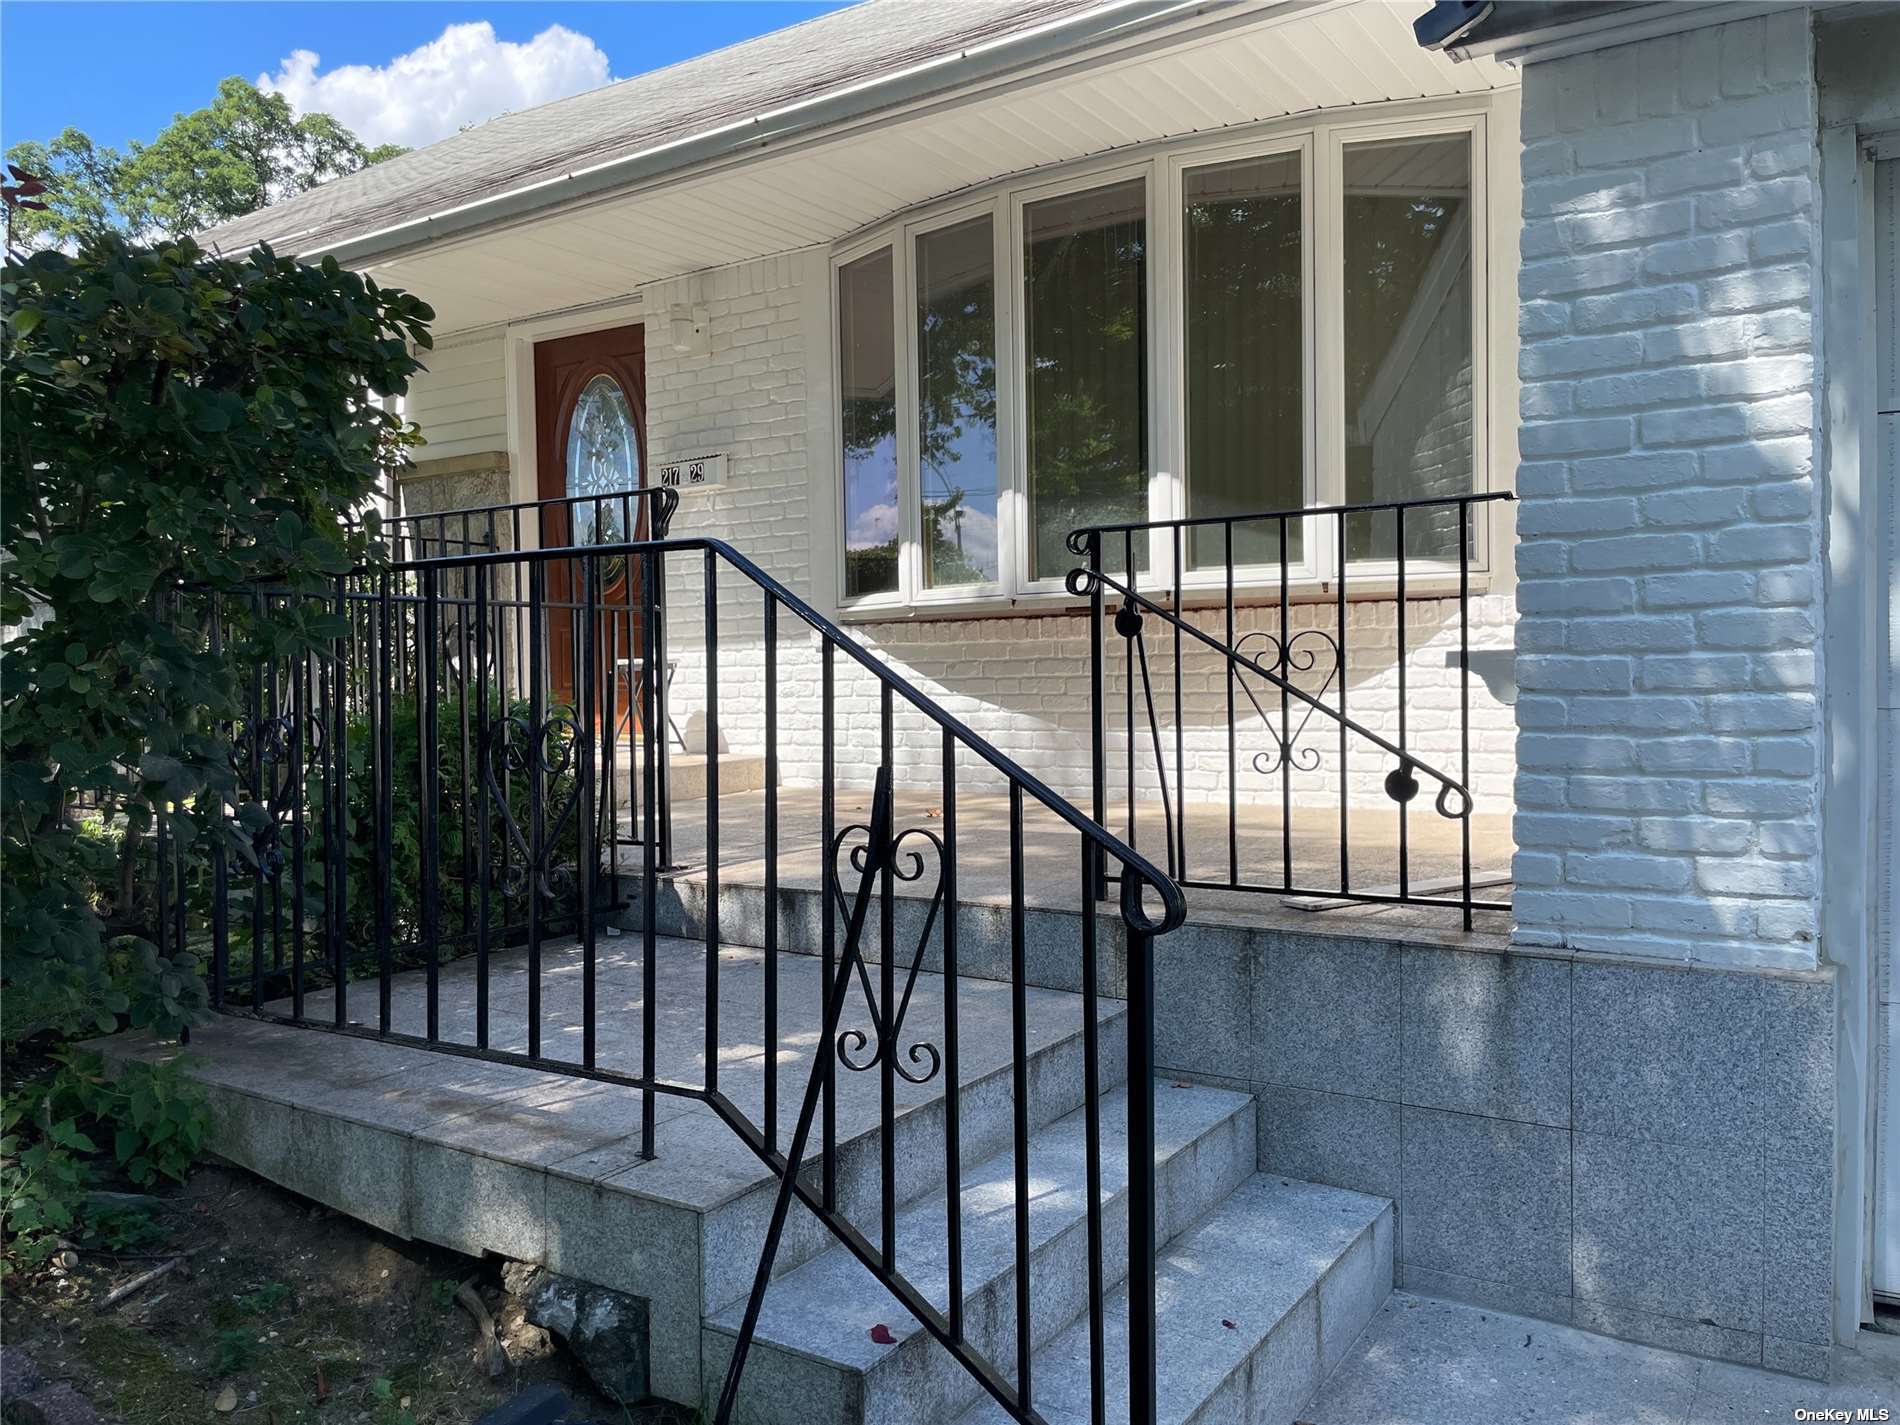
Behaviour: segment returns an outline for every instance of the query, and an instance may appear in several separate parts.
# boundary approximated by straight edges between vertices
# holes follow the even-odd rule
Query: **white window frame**
[[[1143,183],[1145,236],[1144,243],[1147,348],[1143,355],[1148,364],[1147,395],[1148,449],[1143,453],[1148,471],[1148,520],[1169,518],[1158,498],[1158,393],[1155,372],[1158,325],[1154,240],[1157,227],[1155,161],[1105,167],[1094,167],[1070,177],[1017,189],[1009,194],[1011,347],[1014,357],[1009,383],[1017,436],[1012,446],[1014,505],[1021,537],[1013,542],[1012,588],[1028,595],[1067,596],[1064,575],[1029,577],[1032,531],[1028,483],[1027,383],[1019,376],[1027,351],[1027,313],[1021,297],[1026,285],[1025,208],[1043,201],[1135,181]]]
[[[906,546],[901,563],[913,605],[958,604],[1005,597],[1015,585],[1010,564],[1010,551],[1017,547],[1017,514],[1010,475],[1016,422],[1004,399],[1017,363],[1006,337],[1010,325],[1004,318],[1005,286],[1010,282],[1007,260],[1009,224],[1002,193],[982,200],[942,210],[904,224],[902,232],[902,269],[896,284],[903,296],[903,375],[900,379],[899,423],[909,437],[910,451],[907,459],[900,444],[900,484],[907,507]],[[994,338],[997,405],[996,448],[998,579],[978,584],[950,585],[935,589],[926,587],[922,522],[921,459],[918,444],[920,408],[916,387],[921,335],[916,319],[918,293],[915,255],[919,238],[980,218],[988,218],[991,224],[993,301],[997,328]]]
[[[1046,199],[1139,179],[1146,195],[1149,520],[1186,519],[1184,179],[1194,169],[1293,153],[1301,158],[1303,357],[1311,374],[1302,398],[1303,504],[1321,508],[1345,503],[1344,321],[1343,162],[1348,146],[1464,135],[1469,146],[1472,392],[1471,493],[1500,489],[1510,466],[1494,458],[1492,416],[1515,405],[1502,359],[1513,355],[1507,332],[1493,329],[1492,273],[1510,270],[1507,254],[1493,249],[1509,235],[1494,230],[1493,171],[1509,176],[1493,146],[1501,137],[1489,122],[1499,96],[1473,95],[1277,121],[1217,137],[1149,144],[1135,156],[1116,154],[1040,172],[925,205],[834,246],[829,267],[833,402],[841,388],[838,292],[839,268],[884,247],[892,250],[900,523],[897,591],[846,598],[841,447],[826,462],[835,521],[837,609],[846,617],[880,619],[1059,607],[1074,601],[1059,575],[1031,580],[1026,393],[1021,367],[1026,348],[1024,209]],[[988,214],[995,243],[999,579],[990,584],[923,588],[921,472],[917,452],[916,238]],[[1332,527],[1317,517],[1304,520],[1300,558],[1288,568],[1287,586],[1298,597],[1327,594],[1340,575]],[[1482,592],[1499,574],[1500,541],[1509,526],[1497,504],[1477,505],[1468,572],[1473,592]],[[1439,597],[1459,584],[1458,560],[1407,559],[1408,592]],[[1396,579],[1396,560],[1352,560],[1352,594],[1389,597]],[[1243,599],[1278,595],[1281,573],[1275,564],[1237,567],[1232,587]],[[1161,592],[1173,587],[1172,539],[1157,531],[1140,584]],[[1212,597],[1227,587],[1223,570],[1181,570],[1183,599]]]

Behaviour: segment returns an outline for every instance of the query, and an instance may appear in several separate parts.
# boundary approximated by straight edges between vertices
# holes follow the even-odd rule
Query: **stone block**
[[[1830,1155],[1805,1156],[1793,1160],[1770,1155],[1765,1168],[1763,1255],[1763,1328],[1769,1335],[1826,1347],[1833,1339],[1833,1175]]]
[[[1403,1187],[1400,1203],[1400,1258],[1403,1263],[1529,1287],[1549,1295],[1568,1295],[1571,1290],[1570,1134],[1559,1129],[1407,1107],[1402,1112],[1401,1152]]]
[[[1400,1182],[1400,1110],[1396,1103],[1266,1084],[1258,1090],[1258,1137],[1261,1169],[1301,1181],[1313,1182],[1389,1198],[1398,1197]]]
[[[1270,937],[1254,984],[1255,1081],[1372,1098],[1397,1099],[1399,1080],[1400,955],[1396,947],[1382,942],[1289,935]]]
[[[1410,1105],[1564,1127],[1570,1121],[1570,965],[1565,961],[1411,946],[1403,951],[1402,1097]]]
[[[1613,1139],[1578,1132],[1574,1139],[1575,1211],[1575,1290],[1580,1302],[1627,1308],[1720,1329],[1759,1334],[1762,1324],[1764,1169],[1760,1153],[1749,1149]]]
[[[1155,942],[1155,1049],[1158,1071],[1243,1079],[1250,1073],[1253,1058],[1252,1023],[1254,967],[1257,958],[1250,934],[1220,927],[1189,924]]]
[[[1576,965],[1573,980],[1572,1044],[1575,1125],[1579,1131],[1682,1144],[1752,1144],[1758,1142],[1762,1108],[1762,983],[1756,977],[1703,970],[1682,970],[1596,963]]]

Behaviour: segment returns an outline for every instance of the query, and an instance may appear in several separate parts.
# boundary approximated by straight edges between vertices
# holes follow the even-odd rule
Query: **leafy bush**
[[[69,252],[46,250],[6,264],[0,282],[0,617],[6,629],[0,734],[0,1044],[60,1040],[129,1023],[170,1036],[205,1012],[202,966],[183,948],[160,954],[157,842],[194,853],[221,839],[242,863],[263,810],[243,803],[232,765],[229,730],[245,716],[240,668],[322,653],[346,628],[321,598],[229,602],[234,612],[216,644],[176,620],[181,591],[274,587],[313,596],[377,553],[375,517],[350,518],[417,437],[379,399],[405,391],[432,314],[421,301],[324,262],[305,265],[262,248],[241,257],[210,257],[188,239],[144,248],[104,236]],[[136,1182],[179,1175],[202,1139],[201,1110],[174,1069],[130,1068],[115,1082],[73,1058],[45,1084],[13,1089],[0,1118],[0,1199],[15,1253],[29,1260],[80,1219],[91,1155],[111,1150]]]
[[[0,1179],[0,1214],[4,1215],[12,1256],[29,1264],[45,1260],[61,1237],[84,1229],[121,1246],[139,1233],[125,1222],[125,1205],[106,1201],[88,1207],[87,1192],[96,1179],[95,1161],[109,1151],[123,1173],[139,1186],[182,1180],[202,1145],[209,1123],[204,1097],[176,1063],[126,1062],[111,1076],[98,1055],[67,1051],[45,1078],[12,1086],[0,1109],[0,1156],[12,1165]]]
[[[6,948],[2,1034],[8,1042],[46,1028],[62,1034],[115,1027],[122,1016],[169,1034],[203,1011],[201,967],[189,956],[161,959],[156,948],[153,840],[160,831],[183,847],[223,835],[241,858],[249,845],[222,810],[236,790],[224,728],[243,716],[237,668],[322,647],[342,630],[317,599],[290,599],[233,619],[219,651],[174,626],[164,593],[182,586],[228,590],[263,583],[312,594],[375,553],[373,519],[357,526],[346,519],[415,437],[376,398],[405,391],[431,312],[417,299],[338,268],[279,258],[264,247],[242,258],[211,258],[188,240],[145,249],[104,237],[71,254],[48,250],[6,265],[0,291],[5,336],[0,483],[0,621],[37,624],[10,636],[0,684],[9,711],[0,739],[0,870],[9,889],[0,925]]]

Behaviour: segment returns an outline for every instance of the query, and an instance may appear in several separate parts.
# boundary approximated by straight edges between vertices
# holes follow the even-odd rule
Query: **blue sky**
[[[611,78],[623,78],[836,8],[832,3],[653,0],[643,3],[390,3],[276,3],[272,0],[223,0],[219,3],[36,3],[8,0],[0,6],[0,142],[50,138],[70,124],[113,146],[151,137],[176,113],[205,105],[222,77],[271,75],[298,106],[353,110],[339,115],[373,140],[423,141],[504,108],[518,108]],[[428,74],[449,85],[448,73],[483,75],[480,83],[430,88]],[[444,30],[484,22],[493,32],[462,30],[445,46]],[[317,61],[285,64],[298,50],[315,52]],[[390,69],[400,56],[410,56],[411,70]],[[568,33],[537,41],[553,25]]]

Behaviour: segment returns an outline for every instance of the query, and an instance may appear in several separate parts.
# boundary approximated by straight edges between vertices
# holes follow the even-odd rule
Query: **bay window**
[[[1024,182],[887,229],[839,254],[834,269],[840,444],[841,601],[847,606],[990,605],[1059,594],[1073,559],[1065,540],[1079,526],[1439,498],[1485,487],[1483,114],[1472,112],[1402,125],[1353,118],[1280,129],[1252,142],[1172,146],[1136,163],[1105,163],[1054,182]],[[1344,546],[1311,537],[1302,519],[1190,530],[1176,552],[1172,537],[1137,534],[1127,546],[1142,577],[1194,584],[1277,582],[1282,560],[1295,579],[1324,581],[1341,557],[1373,568],[1395,557],[1396,522],[1387,512],[1349,518]],[[1409,514],[1403,534],[1408,561],[1458,559],[1458,512],[1449,507]],[[1483,569],[1482,517],[1466,532]],[[1120,563],[1120,541],[1107,542],[1104,559]]]

